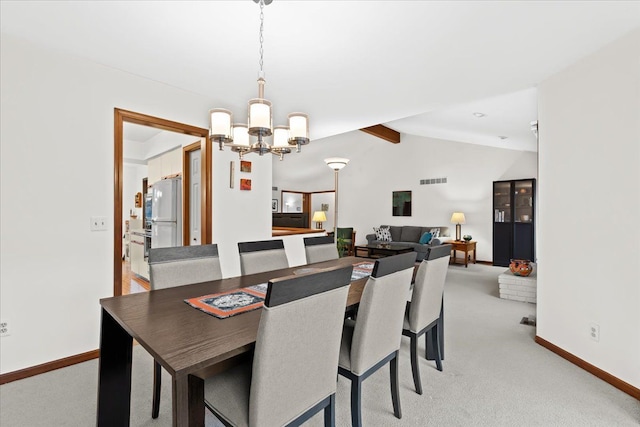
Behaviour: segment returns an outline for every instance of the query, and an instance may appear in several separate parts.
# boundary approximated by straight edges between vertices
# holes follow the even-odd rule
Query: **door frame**
[[[114,296],[122,295],[122,240],[123,230],[122,226],[123,186],[123,126],[125,122],[137,124],[174,132],[191,135],[202,139],[199,145],[201,151],[201,165],[202,169],[201,182],[202,191],[201,220],[201,244],[210,244],[212,233],[212,175],[211,144],[208,130],[190,125],[117,108],[114,108],[114,232],[113,236],[114,242],[113,264],[114,284]],[[188,205],[183,202],[183,219],[185,215],[185,210],[188,216]]]
[[[190,217],[189,213],[191,199],[190,201],[191,167],[191,163],[189,159],[189,154],[194,151],[201,149],[201,142],[195,142],[183,147],[182,156],[183,186],[182,192],[183,200],[183,228],[182,232],[183,238],[183,246],[187,246],[191,245],[190,236],[191,229],[190,226]],[[201,222],[205,220],[204,214],[206,213],[204,207],[201,202]],[[201,164],[202,162],[202,157],[206,151],[201,151]],[[204,242],[203,236],[201,234],[201,241]],[[202,173],[203,169],[201,169],[201,181],[202,179]]]

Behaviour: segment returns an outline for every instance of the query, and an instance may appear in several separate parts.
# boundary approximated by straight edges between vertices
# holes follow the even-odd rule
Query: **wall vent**
[[[448,182],[446,177],[445,177],[440,178],[420,179],[420,185],[440,184],[444,184]]]
[[[274,186],[272,187],[272,191],[278,191],[278,187]]]

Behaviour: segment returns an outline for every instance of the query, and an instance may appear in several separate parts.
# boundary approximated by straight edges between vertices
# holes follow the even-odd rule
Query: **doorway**
[[[124,163],[123,154],[124,142],[124,123],[130,123],[192,136],[199,138],[200,142],[183,148],[188,152],[196,150],[200,152],[199,168],[201,172],[199,186],[200,216],[200,243],[205,244],[211,243],[212,221],[211,194],[212,185],[211,160],[211,144],[208,137],[208,130],[185,124],[143,114],[115,108],[114,113],[114,262],[114,296],[122,295],[123,203]],[[182,218],[189,218],[189,203],[182,203]],[[190,234],[183,233],[183,241],[189,239]],[[186,163],[186,157],[183,155],[183,162]],[[188,167],[184,164],[183,171]],[[186,226],[189,221],[184,221]]]

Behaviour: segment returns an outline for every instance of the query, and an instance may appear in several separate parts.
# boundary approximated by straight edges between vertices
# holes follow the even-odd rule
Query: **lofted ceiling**
[[[630,31],[640,28],[640,1],[555,1],[551,2],[517,1],[295,1],[277,0],[265,7],[264,66],[267,82],[265,96],[274,104],[274,125],[285,123],[288,112],[303,111],[311,115],[311,139],[323,138],[382,123],[400,132],[531,151],[537,150],[529,122],[536,119],[536,84]],[[0,3],[1,32],[198,94],[211,101],[211,106],[233,109],[237,121],[246,114],[246,101],[257,96],[259,6],[251,0],[219,1],[136,1],[116,2],[94,1],[4,1]],[[481,118],[474,117],[474,111],[486,114]]]

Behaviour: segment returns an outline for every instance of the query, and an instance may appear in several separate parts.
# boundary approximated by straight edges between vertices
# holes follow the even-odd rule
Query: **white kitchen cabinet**
[[[182,147],[179,147],[173,150],[156,157],[148,160],[147,164],[148,168],[148,181],[150,185],[158,181],[167,177],[182,174]]]
[[[147,164],[148,170],[147,169],[148,179],[148,184],[151,185],[160,180],[162,176],[162,156],[159,156],[148,160]]]
[[[161,156],[162,162],[162,168],[161,177],[164,178],[178,174],[182,174],[182,149],[183,148],[179,147],[171,151],[167,152]]]
[[[145,239],[143,230],[135,230],[130,233],[130,254],[131,272],[148,280],[149,280],[149,274],[148,263],[144,256],[145,248]]]

